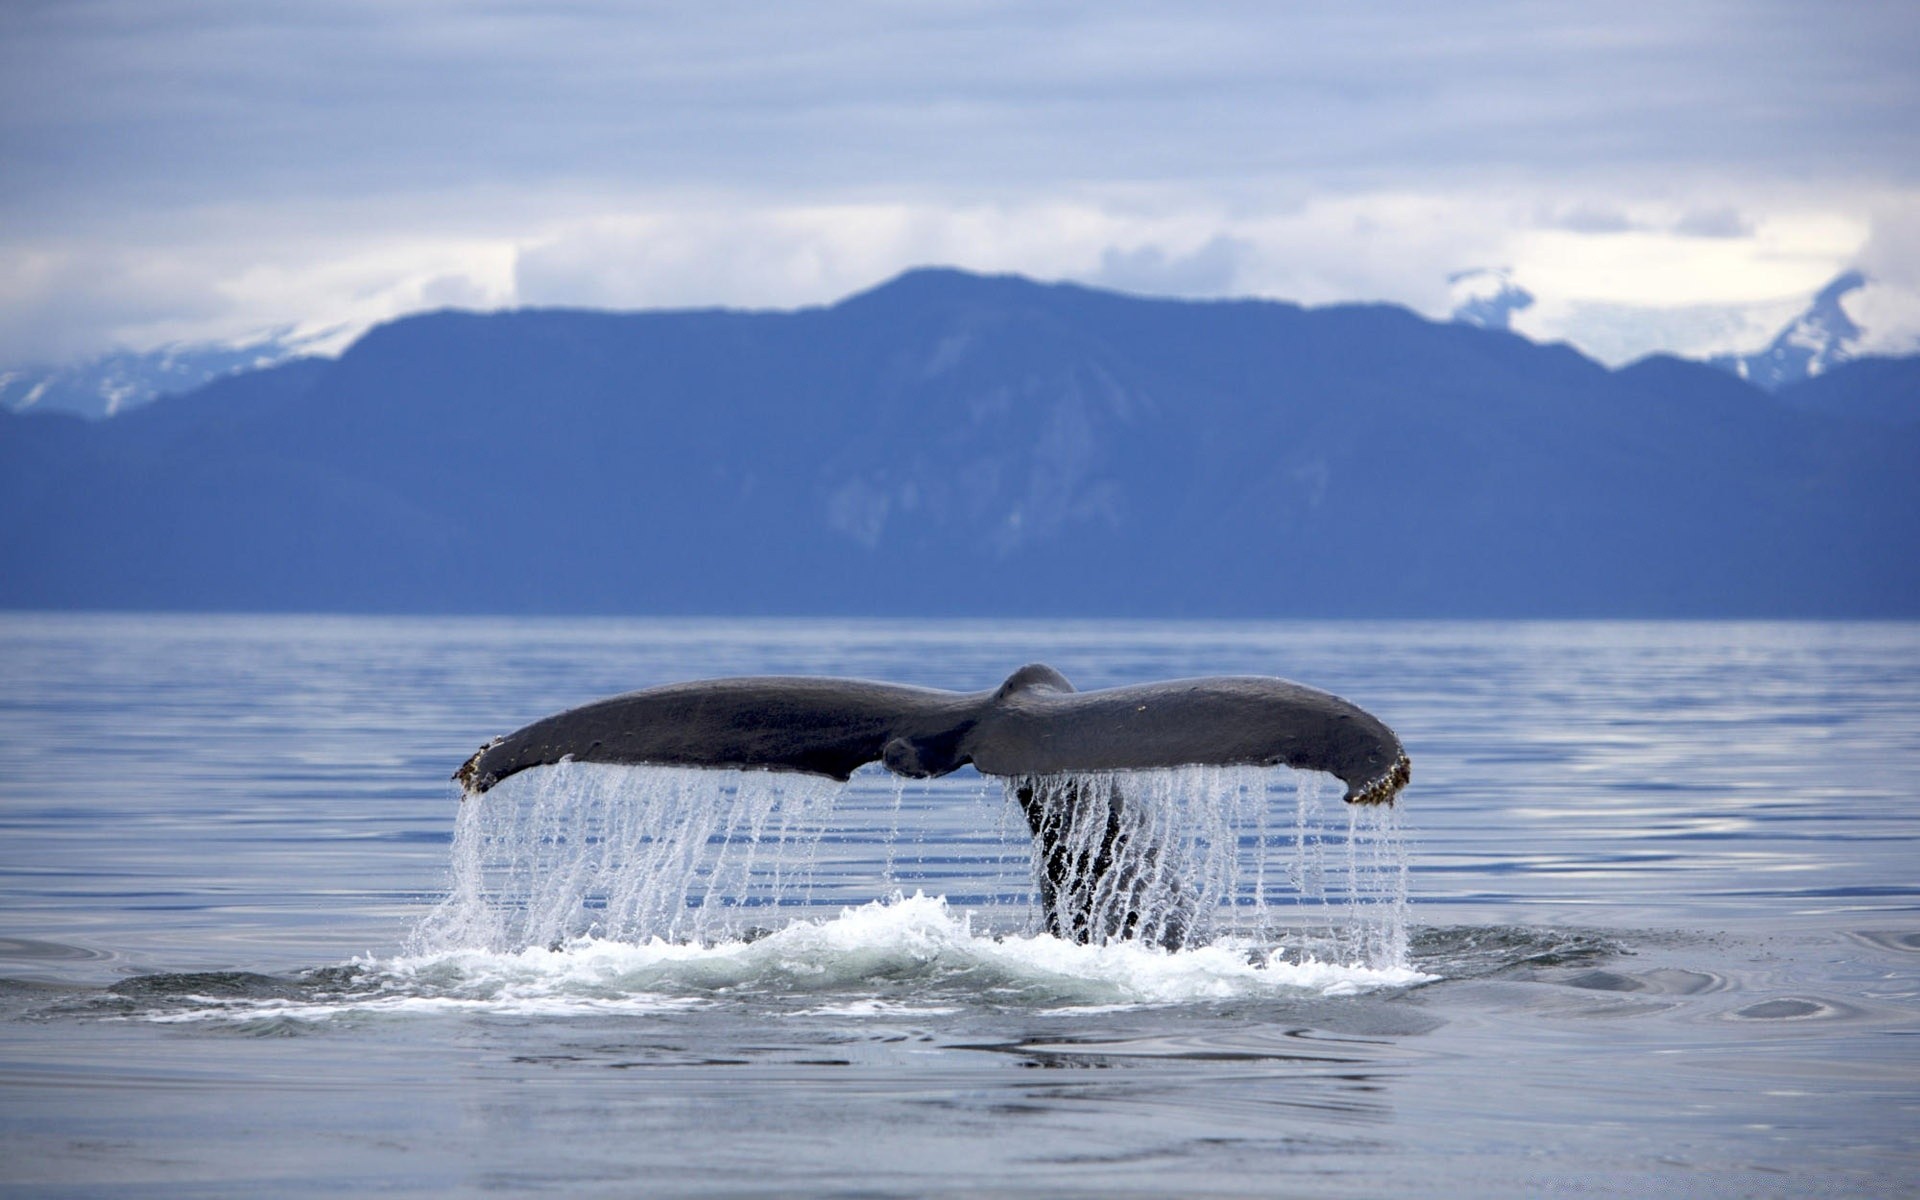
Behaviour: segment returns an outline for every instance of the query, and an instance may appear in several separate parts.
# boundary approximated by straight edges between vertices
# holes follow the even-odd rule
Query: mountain
[[[1788,324],[1764,349],[1754,354],[1716,357],[1711,362],[1771,392],[1816,376],[1831,367],[1850,358],[1862,332],[1841,303],[1845,296],[1866,286],[1866,277],[1856,270],[1843,273],[1817,293],[1808,308]]]
[[[1787,323],[1764,349],[1750,354],[1717,356],[1709,361],[1772,393],[1815,379],[1852,360],[1869,357],[1898,358],[1920,351],[1920,343],[1911,332],[1920,314],[1920,295],[1884,284],[1858,271],[1846,271],[1822,288],[1804,311]]]
[[[8,606],[383,611],[1269,616],[1920,615],[1920,433],[1794,407],[1723,371],[1671,358],[1611,371],[1568,349],[1383,306],[1143,299],[1068,285],[924,269],[829,307],[789,312],[434,312],[375,327],[340,356],[239,374],[106,422],[0,414],[0,602]]]
[[[1842,363],[1816,376],[1782,388],[1776,395],[1782,404],[1823,417],[1890,426],[1920,426],[1920,356],[1899,357],[1865,357]]]
[[[1505,330],[1511,329],[1513,315],[1532,306],[1537,299],[1532,293],[1514,283],[1508,269],[1475,268],[1450,274],[1447,278],[1452,304],[1450,320],[1483,328]]]
[[[107,418],[146,405],[163,395],[186,393],[224,375],[268,366],[300,353],[303,344],[283,334],[272,334],[237,345],[211,344],[175,344],[147,352],[119,351],[65,366],[25,365],[0,371],[0,408],[16,412],[61,412],[93,419]]]

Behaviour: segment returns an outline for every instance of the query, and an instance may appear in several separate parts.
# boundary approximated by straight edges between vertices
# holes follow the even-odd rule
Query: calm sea
[[[374,1191],[444,1194],[962,1196],[1525,1195],[1640,1191],[1692,1195],[1906,1195],[1920,1182],[1920,633],[1914,624],[672,622],[0,615],[0,1190],[9,1195],[296,1195]],[[447,775],[483,740],[565,706],[664,681],[735,674],[826,673],[977,690],[1028,661],[1049,661],[1084,688],[1197,674],[1276,673],[1345,695],[1394,725],[1415,763],[1390,836],[1357,849],[1337,802],[1296,846],[1292,790],[1258,840],[1272,906],[1216,944],[1180,952],[1064,946],[1033,933],[1024,838],[994,784],[970,773],[902,789],[871,773],[802,814],[817,826],[767,906],[717,933],[667,942],[476,933],[447,909],[460,800]],[[1345,904],[1408,941],[1340,939]]]

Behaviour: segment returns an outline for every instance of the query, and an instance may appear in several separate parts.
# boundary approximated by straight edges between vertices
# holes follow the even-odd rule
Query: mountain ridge
[[[315,343],[331,337],[333,331],[310,337],[295,337],[289,330],[276,329],[234,342],[173,343],[148,351],[117,350],[65,365],[27,364],[0,370],[0,411],[63,413],[101,420],[135,412],[162,397],[190,393],[217,379],[268,367],[309,353]]]
[[[375,327],[334,360],[296,360],[93,426],[20,430],[46,418],[0,416],[0,604],[23,606],[542,612],[910,613],[997,615],[1913,615],[1919,595],[1911,434],[1799,407],[1703,364],[1651,359],[1613,372],[1565,346],[1540,346],[1508,332],[1428,321],[1397,306],[1143,299],[1076,285],[932,270],[912,272],[833,305],[787,312],[704,309],[622,314],[562,309],[417,314]]]
[[[1913,310],[1920,300],[1911,290],[1890,285],[1857,269],[1842,271],[1817,292],[1802,311],[1785,323],[1765,347],[1751,353],[1715,355],[1706,361],[1774,393],[1808,383],[1850,363],[1863,359],[1912,357],[1920,345],[1909,330],[1903,334],[1903,325],[1910,325]],[[1896,313],[1902,308],[1909,310],[1904,322]]]

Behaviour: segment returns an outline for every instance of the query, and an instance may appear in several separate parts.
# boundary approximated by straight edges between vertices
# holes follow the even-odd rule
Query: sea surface
[[[1913,1195],[1920,1170],[1920,625],[1708,623],[1114,623],[558,620],[0,614],[0,1192],[10,1196],[558,1193],[617,1196]],[[563,707],[660,682],[736,674],[831,674],[982,690],[1030,660],[1052,663],[1083,689],[1197,674],[1277,673],[1347,696],[1401,733],[1414,781],[1384,818],[1346,811],[1331,780],[1282,772],[1237,793],[1243,828],[1207,944],[1070,946],[1039,932],[1023,825],[994,782],[971,772],[902,787],[872,768],[844,788],[763,794],[760,780],[681,781],[615,768],[541,770],[464,804],[448,776],[483,740]],[[678,864],[673,904],[660,907],[664,835],[639,827],[670,810],[717,859]],[[1199,777],[1160,778],[1199,812],[1216,803]],[[686,797],[727,806],[738,827],[714,834]]]

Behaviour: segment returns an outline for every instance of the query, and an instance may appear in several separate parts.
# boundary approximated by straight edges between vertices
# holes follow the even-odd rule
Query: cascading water
[[[624,943],[729,941],[902,890],[924,889],[974,909],[987,934],[1048,929],[1047,912],[1076,914],[1049,931],[1072,940],[1195,946],[1225,938],[1243,939],[1273,959],[1394,967],[1406,964],[1406,860],[1394,806],[1322,805],[1323,776],[1277,768],[1203,766],[1040,776],[1002,780],[1008,802],[999,821],[981,807],[984,781],[969,774],[911,784],[877,771],[860,772],[849,785],[796,773],[564,763],[523,773],[462,803],[453,843],[451,892],[414,933],[415,952],[479,949],[505,953],[589,936]]]
[[[1258,767],[1187,766],[1164,769],[1068,774],[1007,780],[1006,792],[1035,828],[1033,871],[1043,911],[1072,915],[1053,921],[1056,935],[1097,942],[1125,939],[1172,945],[1203,944],[1228,935],[1278,942],[1299,957],[1387,966],[1405,964],[1406,860],[1393,805],[1341,805],[1343,830],[1329,819],[1321,802],[1321,775]],[[1293,810],[1289,833],[1275,834],[1273,816],[1284,803]],[[1330,847],[1344,853],[1344,869],[1329,867]]]
[[[621,941],[702,941],[739,935],[753,924],[742,913],[757,910],[761,926],[776,920],[770,912],[810,887],[814,855],[842,788],[831,780],[795,773],[563,763],[520,775],[485,796],[466,798],[461,805],[453,843],[450,894],[414,932],[415,950],[467,948],[507,951],[588,936]]]

